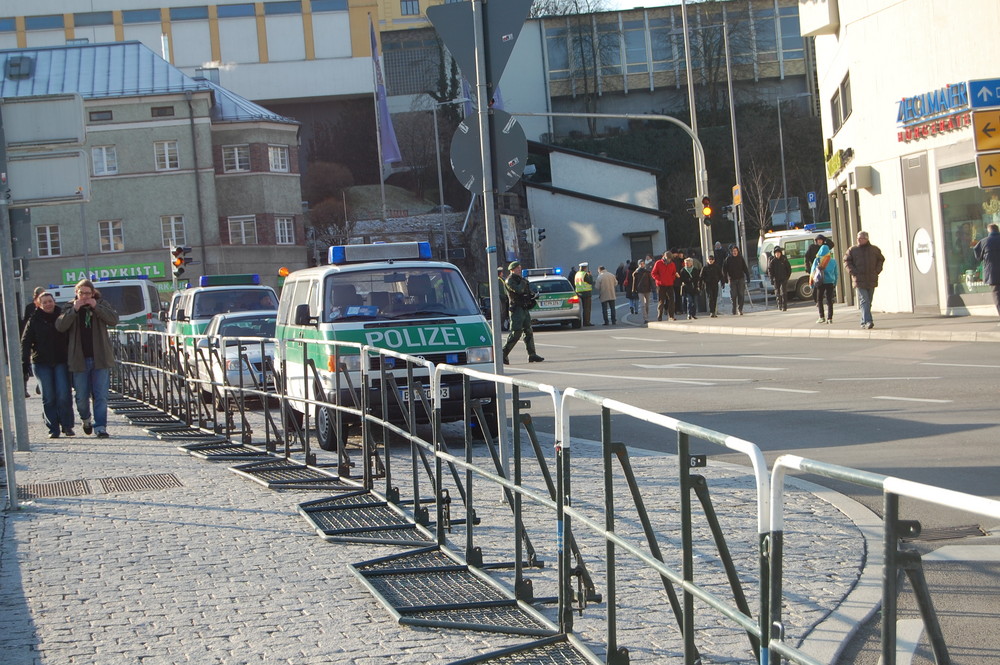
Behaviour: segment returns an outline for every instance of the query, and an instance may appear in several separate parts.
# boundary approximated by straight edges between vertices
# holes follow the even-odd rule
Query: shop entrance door
[[[931,201],[929,187],[929,170],[926,152],[915,155],[903,156],[901,160],[910,269],[912,298],[914,310],[921,308],[937,308],[939,303],[936,272],[937,252],[934,241],[931,211]]]

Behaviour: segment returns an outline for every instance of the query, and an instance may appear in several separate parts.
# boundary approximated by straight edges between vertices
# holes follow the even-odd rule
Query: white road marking
[[[655,338],[648,337],[642,338],[637,337],[619,336],[611,336],[612,339],[625,340],[647,342],[647,343],[657,341]]]
[[[855,377],[829,378],[823,379],[826,381],[890,381],[899,380],[903,381],[916,380],[936,380],[942,377],[931,377],[915,376],[913,377]]]
[[[783,356],[754,355],[743,355],[739,357],[747,358],[764,359],[789,360],[820,361],[822,361],[822,358],[805,357]]]
[[[813,390],[809,390],[791,389],[783,388],[761,387],[757,387],[758,391],[759,390],[795,393],[808,394],[812,394],[817,393],[820,391]]]
[[[1000,369],[1000,365],[967,364],[955,363],[932,363],[926,362],[918,364],[934,366],[955,367],[984,368],[993,368]]]
[[[716,379],[714,378],[710,381],[705,381],[693,379],[679,379],[659,377],[623,376],[615,375],[579,372],[555,371],[531,368],[519,368],[517,370],[523,372],[543,373],[572,376],[588,377],[610,379],[618,379],[629,382],[638,381],[704,386],[713,386],[720,382],[742,382],[749,381],[749,379]]]
[[[627,349],[620,349],[619,352],[630,353],[649,353],[672,354],[676,354],[678,351],[656,350]]]
[[[924,398],[913,398],[889,396],[875,396],[871,398],[874,399],[888,400],[899,401],[922,402],[925,403],[951,403],[953,400]]]
[[[942,547],[926,554],[921,557],[923,562],[936,561],[967,562],[1000,562],[1000,547],[996,546],[951,545]]]
[[[567,348],[572,349],[577,348],[577,345],[565,345],[546,343],[540,342],[536,342],[536,346],[540,346],[558,348]]]
[[[896,665],[911,665],[924,629],[923,622],[921,619],[907,619],[896,621],[896,628],[897,637],[896,644]],[[881,656],[878,661],[878,665],[883,665]]]
[[[645,364],[634,364],[634,366],[646,369],[680,369],[701,368],[724,369],[730,369],[756,371],[784,371],[785,368],[724,365],[693,363],[675,363],[673,364],[647,365]]]

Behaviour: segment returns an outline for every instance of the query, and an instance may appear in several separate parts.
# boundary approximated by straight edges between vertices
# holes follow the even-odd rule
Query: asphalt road
[[[580,388],[754,442],[761,448],[770,465],[777,456],[787,453],[979,495],[1000,499],[1000,469],[994,463],[1000,432],[996,398],[1000,390],[1000,361],[991,345],[867,340],[816,340],[682,333],[624,326],[598,326],[580,331],[539,330],[535,341],[545,363],[528,365],[516,349],[507,373],[538,381]],[[643,448],[675,450],[673,434],[627,417],[613,417],[614,438]],[[903,518],[921,520],[926,529],[970,523],[977,518],[948,508],[903,501]],[[881,515],[881,499],[874,491],[814,477],[809,478],[853,497]],[[573,435],[599,439],[597,411],[582,409],[573,424]],[[729,462],[746,463],[743,457],[707,444],[695,444],[695,450]],[[536,417],[537,428],[552,431],[543,409]]]

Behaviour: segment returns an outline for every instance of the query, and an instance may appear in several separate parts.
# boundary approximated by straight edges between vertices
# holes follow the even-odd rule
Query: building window
[[[420,11],[419,4],[419,0],[401,0],[400,7],[401,5],[401,15],[406,16],[410,16],[419,15]]]
[[[59,226],[54,225],[36,227],[37,256],[40,258],[61,256],[61,248]]]
[[[64,29],[64,18],[62,14],[54,15],[31,16],[25,17],[25,26],[27,30],[37,30],[60,29]]]
[[[966,187],[940,193],[940,207],[944,241],[943,255],[948,281],[949,305],[992,305],[991,296],[992,287],[985,282],[984,263],[977,260],[974,250],[977,243],[989,234],[988,225],[1000,221],[1000,195],[978,187],[975,180],[970,179]],[[939,171],[939,179],[943,180],[945,168]],[[968,168],[963,165],[958,171]]]
[[[833,131],[837,132],[852,112],[852,105],[849,72],[845,77],[831,100],[831,116],[833,127]]]
[[[162,247],[169,248],[186,245],[187,241],[183,215],[168,215],[160,217],[162,242]]]
[[[208,18],[208,10],[206,6],[191,6],[187,7],[176,7],[169,9],[171,21],[197,20],[204,20]]]
[[[110,146],[96,146],[92,147],[93,176],[101,176],[114,175],[118,173],[116,147],[112,145]]]
[[[147,23],[161,23],[160,9],[140,9],[138,10],[122,10],[122,19],[124,24]]]
[[[89,120],[92,122],[109,121],[113,119],[113,114],[111,110],[102,110],[100,111],[93,111],[89,112]]]
[[[264,11],[265,15],[274,15],[297,14],[301,13],[301,0],[291,0],[289,1],[268,2],[264,3]]]
[[[294,227],[294,221],[292,217],[276,217],[275,223],[276,233],[276,244],[283,245],[290,245],[295,244]]]
[[[245,4],[223,5],[217,5],[217,14],[218,18],[251,17],[255,16],[254,6],[250,3]]]
[[[104,253],[124,252],[124,242],[122,220],[111,220],[109,221],[99,221],[99,231],[100,251]]]
[[[270,170],[273,172],[289,172],[288,159],[288,146],[277,146],[273,145],[268,147]]]
[[[250,171],[250,156],[249,145],[239,145],[235,146],[222,146],[224,172],[228,173],[237,172],[246,172]]]
[[[87,27],[103,25],[113,25],[113,12],[109,11],[99,11],[101,12],[78,13],[74,14],[74,27]]]
[[[174,108],[173,106],[165,106],[161,107],[151,107],[151,117],[169,117],[175,115]]]
[[[174,170],[179,170],[179,161],[177,141],[159,141],[154,143],[155,167],[157,171]]]
[[[230,242],[233,245],[257,245],[257,229],[255,216],[251,216],[233,217],[228,218]]]
[[[348,11],[348,5],[347,0],[313,0],[311,4],[313,13],[321,12],[342,11]]]

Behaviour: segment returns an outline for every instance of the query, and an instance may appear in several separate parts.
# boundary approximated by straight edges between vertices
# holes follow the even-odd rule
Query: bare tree
[[[747,164],[743,169],[742,186],[742,209],[745,226],[748,232],[756,231],[759,237],[763,237],[770,225],[770,213],[769,202],[779,193],[779,185],[772,176],[773,168],[769,165],[763,164],[761,159],[752,156]]]

